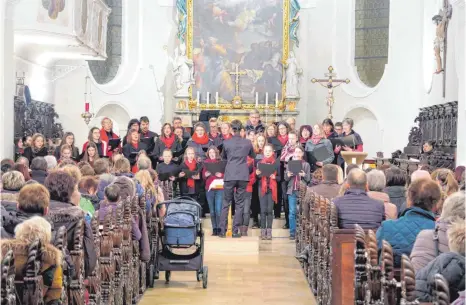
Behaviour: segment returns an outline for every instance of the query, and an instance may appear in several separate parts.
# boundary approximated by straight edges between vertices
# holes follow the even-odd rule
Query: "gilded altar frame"
[[[283,33],[282,37],[283,41],[282,54],[282,62],[286,62],[289,57],[290,49],[294,46],[299,47],[298,29],[300,21],[299,18],[300,6],[298,0],[281,0],[283,8]],[[186,44],[186,54],[189,59],[193,60],[193,41],[194,37],[193,33],[194,9],[193,5],[195,0],[176,0],[178,24],[178,39]],[[270,105],[267,110],[279,110],[284,111],[286,108],[285,99],[286,101],[286,82],[282,83],[281,93],[282,99],[279,106]],[[237,109],[232,102],[232,105],[227,104],[215,105],[199,105],[204,109]],[[196,103],[193,99],[192,90],[192,86],[189,87],[189,101],[188,103],[189,109],[196,108]],[[256,105],[252,104],[242,104],[241,109],[254,109]],[[265,109],[265,105],[259,105],[259,109]],[[296,105],[296,101],[292,101],[293,109]],[[282,68],[282,75],[285,73],[284,68]]]

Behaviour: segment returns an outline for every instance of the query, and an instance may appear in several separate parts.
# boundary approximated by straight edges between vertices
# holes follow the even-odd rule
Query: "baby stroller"
[[[201,206],[191,198],[187,197],[180,197],[172,200],[166,201],[164,203],[166,207],[166,214],[163,223],[163,227],[159,232],[159,238],[160,242],[157,243],[156,274],[161,271],[165,271],[165,278],[167,283],[170,281],[171,271],[196,271],[197,282],[203,281],[203,289],[207,289],[208,277],[208,267],[203,265],[204,247],[204,233],[202,228],[201,215]],[[179,254],[173,252],[174,249],[189,249],[194,247],[194,252]]]

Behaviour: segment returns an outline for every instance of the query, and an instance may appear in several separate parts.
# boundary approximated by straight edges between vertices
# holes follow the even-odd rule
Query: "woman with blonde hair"
[[[37,157],[44,157],[48,155],[48,150],[46,146],[45,145],[45,138],[42,134],[38,133],[37,133],[33,135],[32,139],[32,143],[30,147],[26,147],[24,150],[23,156],[27,158],[29,161],[30,164],[34,158]]]
[[[73,133],[71,132],[65,132],[63,136],[61,141],[60,146],[57,147],[54,153],[55,156],[57,160],[60,160],[61,156],[62,147],[65,145],[69,145],[70,146],[71,154],[71,158],[76,159],[74,160],[78,159],[79,155],[79,151],[78,147],[75,146],[75,137]]]
[[[135,178],[137,182],[141,185],[144,190],[146,205],[146,209],[149,213],[151,209],[159,204],[164,201],[164,197],[163,192],[159,187],[155,185],[150,173],[148,170],[141,170],[136,173]]]
[[[441,168],[435,170],[431,175],[432,180],[434,180],[440,187],[442,191],[442,200],[437,204],[436,211],[437,215],[442,213],[443,204],[446,198],[460,189],[453,172],[450,169]]]

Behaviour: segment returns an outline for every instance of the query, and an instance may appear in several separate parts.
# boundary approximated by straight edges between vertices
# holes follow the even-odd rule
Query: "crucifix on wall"
[[[334,97],[334,93],[333,89],[341,85],[342,84],[346,84],[350,83],[350,79],[336,79],[337,75],[337,74],[333,72],[334,68],[331,66],[329,66],[328,69],[329,72],[325,74],[326,79],[317,79],[315,78],[311,79],[312,84],[313,83],[317,83],[322,86],[328,89],[328,93],[326,99],[326,101],[328,109],[328,118],[332,119],[333,118],[332,111],[333,105],[335,101]]]
[[[436,25],[436,37],[434,41],[434,49],[436,60],[437,67],[435,73],[438,74],[444,72],[446,68],[447,46],[447,35],[449,22],[451,18],[452,14],[452,7],[448,0],[444,0],[442,9],[440,9],[439,13],[432,18],[433,21]],[[445,97],[446,83],[446,73],[444,73],[443,78],[443,97]],[[443,60],[441,59],[443,55]]]
[[[240,76],[245,75],[246,75],[246,71],[239,71],[239,65],[237,64],[235,64],[235,72],[229,72],[230,75],[234,75],[235,77],[235,97],[239,97],[240,95],[239,88]]]

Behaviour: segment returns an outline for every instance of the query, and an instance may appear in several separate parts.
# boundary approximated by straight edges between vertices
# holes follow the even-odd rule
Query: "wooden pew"
[[[54,245],[58,250],[60,250],[63,256],[63,262],[62,266],[63,272],[63,287],[61,301],[62,299],[62,304],[69,304],[68,294],[69,288],[69,283],[71,274],[71,271],[65,259],[67,252],[67,231],[65,226],[61,226],[57,231],[55,236]]]
[[[123,247],[123,203],[120,202],[117,207],[113,219],[112,231],[113,251],[113,256],[115,269],[114,278],[114,299],[115,305],[122,305],[124,300],[123,295],[123,259],[122,255]]]
[[[6,254],[2,259],[1,268],[2,268],[1,273],[1,305],[15,305],[16,303],[15,275],[15,271],[14,258],[13,250],[9,250]]]
[[[73,245],[72,250],[69,251],[71,259],[74,265],[75,271],[75,276],[71,277],[69,283],[69,289],[68,294],[69,304],[74,305],[84,305],[84,280],[85,276],[84,257],[84,247],[83,243],[84,229],[84,219],[80,219],[77,223],[75,229],[73,239]]]
[[[89,275],[88,281],[89,303],[91,305],[95,305],[100,304],[101,300],[101,280],[100,263],[98,258],[95,268],[90,277]],[[99,227],[100,225],[99,216],[99,212],[96,210],[91,221],[91,226],[94,242],[96,254],[97,257],[100,257],[100,231]]]
[[[133,288],[132,265],[133,246],[132,243],[132,222],[131,205],[131,201],[129,198],[123,202],[123,218],[122,231],[123,235],[122,248],[122,260],[123,290],[123,297],[125,304],[131,304],[133,299]]]
[[[115,265],[115,261],[113,255],[113,235],[111,231],[112,223],[112,213],[107,213],[104,218],[103,223],[101,223],[101,231],[100,252],[99,263],[100,267],[101,283],[101,302],[104,304],[110,304],[114,299],[114,283]]]
[[[16,289],[19,294],[17,295],[21,296],[22,304],[38,305],[43,304],[43,294],[44,289],[42,275],[39,275],[42,263],[40,258],[42,254],[41,245],[38,239],[29,245],[28,257],[24,274],[24,278],[20,281],[16,281]]]

